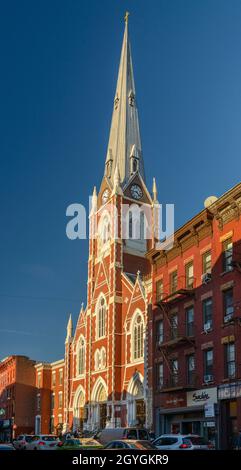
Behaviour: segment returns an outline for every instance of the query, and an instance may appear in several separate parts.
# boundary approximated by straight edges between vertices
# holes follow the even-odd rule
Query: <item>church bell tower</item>
[[[72,346],[73,350],[73,369],[72,396],[73,424],[90,429],[142,424],[148,426],[148,409],[151,405],[147,383],[147,369],[145,365],[147,353],[146,338],[147,310],[151,294],[150,265],[144,254],[152,245],[152,216],[153,200],[146,186],[144,166],[140,134],[136,94],[128,29],[128,12],[125,16],[125,26],[110,131],[103,176],[99,191],[94,186],[90,219],[90,233],[88,269],[88,292],[86,309],[81,310]]]

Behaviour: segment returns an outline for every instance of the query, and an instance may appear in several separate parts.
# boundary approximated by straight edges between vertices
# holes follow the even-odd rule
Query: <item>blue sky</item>
[[[84,241],[69,241],[65,236],[66,208],[72,202],[87,204],[94,184],[99,186],[103,172],[124,25],[123,18],[125,10],[130,10],[130,31],[145,167],[149,188],[156,175],[161,202],[176,203],[176,228],[202,209],[204,199],[211,194],[220,195],[240,180],[241,157],[241,1],[215,0],[134,0],[130,1],[114,0],[55,0],[38,2],[10,0],[1,4],[0,25],[0,51],[1,63],[0,86],[0,183],[1,217],[0,246],[0,358],[13,353],[26,354],[38,360],[55,360],[63,355],[66,322],[70,311],[77,321],[81,303],[86,297],[88,243]]]

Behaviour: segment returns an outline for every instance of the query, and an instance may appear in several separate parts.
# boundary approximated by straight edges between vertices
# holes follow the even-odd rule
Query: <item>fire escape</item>
[[[181,323],[178,320],[178,316],[175,312],[175,308],[179,303],[181,301],[193,298],[195,295],[195,279],[194,277],[186,279],[185,275],[177,278],[175,283],[172,285],[171,283],[167,286],[166,293],[163,292],[160,300],[156,303],[163,313],[163,320],[165,325],[163,335],[158,335],[157,342],[157,346],[163,357],[164,362],[166,363],[169,372],[169,376],[166,380],[165,377],[162,382],[158,387],[160,392],[183,391],[194,390],[197,386],[197,376],[195,373],[194,369],[187,374],[179,373],[178,362],[173,357],[175,358],[175,352],[180,346],[195,347],[195,340],[194,323],[193,318],[186,318],[186,321]]]

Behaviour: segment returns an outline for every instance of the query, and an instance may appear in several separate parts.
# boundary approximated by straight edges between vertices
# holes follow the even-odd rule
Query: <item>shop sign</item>
[[[204,422],[203,425],[205,427],[210,427],[208,428],[215,427],[215,422],[213,421],[206,421],[208,422]]]
[[[186,397],[185,393],[181,394],[180,392],[180,394],[173,396],[170,395],[166,397],[165,402],[165,408],[172,408],[185,407],[186,405]]]
[[[187,406],[192,406],[205,405],[206,403],[211,404],[217,403],[217,389],[218,388],[215,387],[211,388],[207,388],[198,390],[191,392],[187,392]]]
[[[215,416],[215,412],[214,405],[213,403],[209,404],[211,403],[205,403],[204,407],[204,411],[205,415],[206,418],[213,417]]]
[[[241,397],[241,381],[237,382],[235,382],[233,383],[220,385],[218,388],[218,397],[220,400],[225,399],[229,399]]]

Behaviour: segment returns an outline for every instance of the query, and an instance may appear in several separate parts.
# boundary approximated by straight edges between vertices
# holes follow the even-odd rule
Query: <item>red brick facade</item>
[[[29,433],[34,431],[34,412],[36,392],[35,389],[35,361],[30,360],[28,357],[15,355],[7,357],[0,362],[0,408],[1,412],[0,421],[0,440],[7,440],[21,433]]]
[[[57,434],[62,431],[64,410],[64,380],[65,376],[64,369],[64,359],[50,364],[44,363],[40,363],[35,366],[36,372],[36,390],[35,413],[35,433],[50,433]]]
[[[241,223],[239,214],[241,206],[241,185],[239,184],[187,223],[175,233],[175,242],[173,248],[167,252],[152,251],[147,255],[153,265],[153,311],[149,318],[149,332],[152,331],[152,354],[150,354],[150,367],[152,367],[155,426],[157,433],[168,432],[196,432],[207,435],[218,447],[227,448],[231,446],[233,437],[241,427],[241,249]],[[204,404],[207,408],[205,417]],[[207,404],[211,405],[209,413]]]

